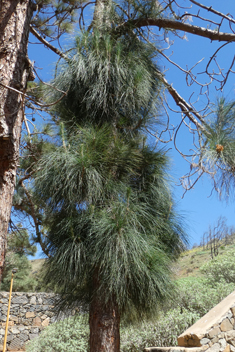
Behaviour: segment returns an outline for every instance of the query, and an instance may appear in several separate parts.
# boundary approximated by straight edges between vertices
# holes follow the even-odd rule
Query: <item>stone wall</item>
[[[51,293],[25,293],[13,292],[12,294],[10,316],[8,329],[7,350],[10,351],[24,350],[25,343],[30,340],[38,336],[38,335],[43,328],[56,321],[57,317],[55,312],[53,309],[54,307],[55,295]],[[6,321],[9,296],[9,292],[0,292],[0,351],[2,350],[5,332]]]
[[[234,324],[235,308],[235,304],[230,309],[224,316],[202,335],[198,334],[192,334],[189,336],[183,336],[178,339],[179,346],[194,346],[203,347],[203,350],[209,352],[231,352],[229,351],[235,352],[235,335]]]
[[[199,320],[182,334],[178,338],[178,345],[186,347],[202,347],[209,352],[228,352],[230,351],[235,352],[235,292],[233,292]]]

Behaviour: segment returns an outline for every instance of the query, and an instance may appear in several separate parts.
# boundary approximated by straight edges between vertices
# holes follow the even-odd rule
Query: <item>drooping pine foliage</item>
[[[66,127],[73,126],[75,123],[81,126],[89,122],[96,125],[101,125],[105,123],[111,124],[113,123],[118,130],[131,134],[135,131],[139,131],[147,123],[149,124],[152,118],[157,115],[156,105],[157,103],[157,95],[159,91],[158,70],[157,66],[153,63],[152,59],[156,53],[152,45],[145,44],[138,39],[134,34],[130,36],[122,36],[118,39],[114,38],[109,34],[105,33],[101,35],[99,31],[95,31],[91,34],[85,32],[76,38],[76,46],[70,53],[71,59],[60,66],[59,73],[53,82],[57,89],[68,93],[55,107],[54,112],[55,116],[66,123]],[[48,100],[53,101],[61,98],[61,92],[52,90],[48,92]]]
[[[147,145],[145,127],[155,126],[160,112],[158,101],[159,89],[158,74],[159,70],[153,59],[155,54],[153,47],[140,41],[132,30],[128,35],[116,36],[96,30],[91,33],[82,33],[77,37],[75,48],[70,51],[71,57],[57,68],[56,76],[52,84],[57,88],[46,90],[47,101],[59,100],[62,91],[66,91],[66,95],[54,108],[52,112],[55,122],[61,125],[61,141],[55,150],[44,154],[40,160],[35,183],[35,191],[39,199],[46,204],[49,221],[48,230],[48,241],[51,257],[48,261],[46,278],[46,282],[52,282],[58,291],[62,293],[62,302],[68,304],[83,302],[89,304],[94,296],[99,296],[106,303],[115,300],[121,313],[130,307],[140,314],[144,312],[153,312],[160,300],[167,295],[171,286],[171,263],[184,247],[186,240],[181,220],[175,213],[168,175],[168,159],[163,150],[156,150]],[[99,284],[94,286],[94,278]]]
[[[208,122],[207,131],[204,137],[204,145],[200,152],[200,159],[206,166],[206,167],[210,172],[215,182],[215,187],[219,194],[227,196],[231,193],[233,193],[234,185],[235,161],[235,102],[227,102],[224,97],[217,100],[216,108]]]
[[[81,128],[77,134],[68,139],[66,147],[61,146],[41,160],[36,186],[37,192],[45,201],[51,212],[51,222],[48,236],[52,257],[49,261],[47,280],[52,281],[64,292],[70,293],[72,300],[89,302],[92,297],[92,280],[98,266],[100,282],[100,294],[105,292],[107,301],[115,295],[121,310],[132,303],[137,308],[152,309],[165,294],[170,281],[170,260],[182,250],[184,241],[183,232],[172,208],[172,200],[166,177],[167,158],[162,151],[156,152],[145,146],[140,146],[138,139],[132,140],[128,144],[122,136],[113,134],[112,127],[103,126],[102,128]]]

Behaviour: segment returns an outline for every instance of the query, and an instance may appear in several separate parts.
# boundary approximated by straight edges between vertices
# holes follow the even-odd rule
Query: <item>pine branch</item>
[[[31,211],[31,215],[33,219],[35,225],[37,240],[41,247],[43,252],[49,257],[50,257],[49,251],[47,247],[43,241],[42,240],[41,233],[39,229],[39,225],[35,210],[35,206],[33,202],[32,198],[29,192],[23,182],[24,178],[20,180],[19,179],[19,183],[23,188],[28,199],[30,205]]]
[[[179,21],[161,18],[145,18],[143,19],[129,20],[124,23],[116,28],[116,33],[121,33],[126,30],[127,27],[134,28],[140,28],[150,26],[155,26],[159,27],[159,30],[163,28],[166,29],[179,30],[188,33],[207,38],[213,41],[218,41],[235,42],[235,34],[231,33],[219,32],[217,30],[213,30],[189,24],[183,23]]]

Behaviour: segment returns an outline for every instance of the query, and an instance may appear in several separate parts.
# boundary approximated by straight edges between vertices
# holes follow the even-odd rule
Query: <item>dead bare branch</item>
[[[133,28],[138,28],[152,26],[156,26],[160,29],[177,30],[181,31],[206,38],[210,39],[212,41],[216,41],[235,42],[235,34],[232,33],[220,32],[219,31],[193,25],[174,20],[163,18],[155,18],[157,19],[149,18],[134,19],[129,20],[122,24],[118,26],[115,31],[116,33],[120,33],[128,27]]]
[[[235,24],[235,20],[231,17],[227,15],[223,14],[223,13],[216,10],[211,6],[209,6],[209,7],[198,2],[194,0],[190,0],[190,2],[202,8],[207,10],[208,11],[217,15]]]
[[[206,124],[203,117],[179,95],[179,94],[167,81],[164,76],[160,73],[159,72],[160,78],[166,87],[168,91],[174,100],[177,106],[179,106],[181,110],[194,124],[197,128],[203,131],[205,130],[204,124],[205,126]]]
[[[31,97],[27,95],[27,94],[16,89],[12,87],[6,85],[0,82],[0,85],[4,86],[4,87],[16,92],[17,93],[29,99],[30,100],[31,100],[37,105],[41,107],[50,107],[57,104],[57,103],[63,99],[63,98],[67,93],[68,92],[64,92],[62,96],[57,100],[52,103],[48,104],[42,104],[35,100]]]
[[[66,60],[68,60],[68,57],[60,50],[54,46],[46,40],[36,31],[32,25],[30,25],[30,32],[43,44],[55,53]]]

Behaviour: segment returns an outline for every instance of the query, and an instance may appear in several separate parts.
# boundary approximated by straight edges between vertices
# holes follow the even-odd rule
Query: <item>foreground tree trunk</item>
[[[120,315],[118,310],[118,306],[116,303],[112,302],[105,304],[100,297],[95,297],[92,301],[90,308],[89,318],[90,334],[90,352],[120,352],[120,334],[119,330],[120,324]]]
[[[1,0],[0,7],[0,282],[2,279],[2,274],[5,262],[6,244],[6,239],[11,210],[12,200],[15,184],[16,172],[19,155],[19,145],[20,141],[22,124],[24,117],[24,111],[23,96],[29,76],[31,67],[27,55],[27,51],[30,21],[33,14],[34,6],[31,0]]]

